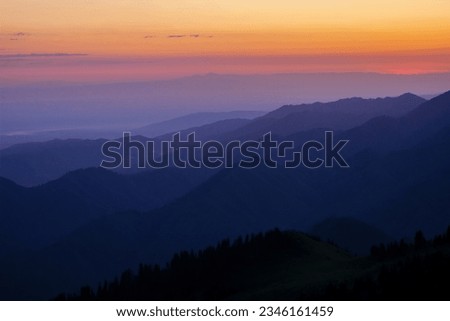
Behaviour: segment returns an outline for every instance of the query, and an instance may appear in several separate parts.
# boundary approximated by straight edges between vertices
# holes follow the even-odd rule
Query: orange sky
[[[99,74],[116,71],[117,77],[130,73],[164,74],[163,59],[171,59],[171,69],[175,65],[180,74],[208,72],[239,72],[364,71],[405,73],[450,72],[450,0],[434,0],[358,1],[354,0],[276,1],[251,1],[233,0],[223,1],[99,0],[87,1],[51,0],[13,0],[0,3],[0,63],[6,75],[12,78],[25,71],[26,64],[32,69],[26,71],[36,77],[58,73],[58,69],[63,67],[67,74],[80,73],[79,64]],[[77,69],[71,70],[75,59],[59,55],[57,60],[46,57],[25,57],[31,53],[81,53],[87,55],[77,57]],[[114,61],[113,67],[93,64],[102,60]],[[205,57],[208,63],[194,62],[197,57]],[[157,68],[145,59],[158,59]],[[188,64],[180,62],[183,57],[190,59]],[[129,63],[125,68],[124,61]]]

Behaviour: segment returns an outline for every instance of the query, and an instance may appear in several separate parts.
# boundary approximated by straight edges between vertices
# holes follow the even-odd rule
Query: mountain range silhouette
[[[450,91],[427,101],[410,93],[396,98],[372,99],[351,98],[335,102],[283,107],[250,121],[228,120],[195,128],[203,139],[211,138],[224,142],[234,139],[256,139],[271,128],[277,138],[294,140],[296,145],[321,136],[326,129],[334,129],[337,138],[350,140],[343,152],[351,168],[292,169],[259,167],[250,171],[238,168],[211,170],[180,169],[144,170],[119,173],[98,168],[100,147],[104,140],[64,140],[16,145],[0,151],[0,196],[1,220],[0,255],[4,263],[0,269],[1,299],[49,299],[62,292],[72,293],[85,284],[95,285],[118,276],[126,269],[136,269],[140,263],[165,265],[179,251],[197,251],[227,239],[279,229],[300,231],[319,236],[323,241],[314,240],[307,236],[295,236],[311,255],[311,262],[288,273],[307,273],[325,261],[324,257],[330,256],[330,266],[338,265],[355,255],[368,255],[372,246],[379,243],[413,239],[419,229],[429,238],[439,235],[450,223]],[[236,292],[237,297],[264,298],[262,292],[251,292],[265,288],[262,283],[251,287],[252,291]],[[234,298],[228,291],[230,295],[211,294],[210,298]],[[346,292],[331,287],[325,294]],[[264,271],[252,281],[264,280]],[[176,299],[194,298],[177,294]],[[200,298],[208,298],[208,292],[202,292]],[[153,139],[162,141],[165,135]],[[279,297],[289,297],[284,291]],[[325,242],[330,241],[342,250]]]

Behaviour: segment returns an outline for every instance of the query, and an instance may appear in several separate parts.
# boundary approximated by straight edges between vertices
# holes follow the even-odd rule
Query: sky
[[[403,74],[450,72],[450,0],[387,0],[369,1],[351,0],[279,1],[204,0],[171,1],[155,0],[16,0],[0,2],[0,66],[3,72],[0,78],[1,84],[29,81],[109,81],[171,78],[196,74],[212,73],[245,74],[307,72],[371,72]]]
[[[436,94],[449,89],[450,69],[450,1],[446,0],[316,0],[312,1],[290,0],[229,0],[225,1],[207,0],[15,0],[0,2],[0,133],[64,129],[139,126],[198,111],[248,110],[272,110],[284,104],[334,100],[351,96],[375,97],[401,94],[410,91],[420,94]],[[230,74],[242,78],[228,78]]]

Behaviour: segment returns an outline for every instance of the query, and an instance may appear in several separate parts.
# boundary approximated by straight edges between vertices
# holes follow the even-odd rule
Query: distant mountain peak
[[[450,101],[450,90],[449,90],[429,100],[432,101],[444,101],[442,100]]]
[[[438,118],[450,114],[450,90],[429,100],[424,103],[415,110],[410,113],[410,117],[433,117]]]
[[[419,99],[423,99],[423,98],[410,92],[407,92],[401,95],[397,97],[399,98],[410,98]]]
[[[345,98],[330,102],[316,102],[308,104],[302,104],[296,105],[292,104],[283,106],[263,116],[269,118],[279,118],[287,116],[289,114],[308,111],[323,111],[334,112],[338,111],[351,112],[361,112],[366,110],[378,108],[397,110],[405,104],[409,106],[405,111],[406,112],[410,111],[414,108],[427,101],[425,99],[409,92],[396,97],[387,97],[369,98],[355,97]]]

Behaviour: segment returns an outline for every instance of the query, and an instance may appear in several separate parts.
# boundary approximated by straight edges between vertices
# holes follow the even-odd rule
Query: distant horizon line
[[[132,84],[152,83],[159,82],[165,82],[181,80],[186,80],[192,78],[201,78],[214,76],[243,78],[248,77],[263,77],[286,76],[297,76],[320,75],[371,75],[384,76],[407,77],[415,77],[439,75],[450,75],[450,71],[415,73],[394,73],[386,72],[364,71],[319,71],[317,72],[295,72],[257,73],[221,73],[217,72],[195,73],[188,75],[184,75],[168,77],[140,79],[120,80],[114,79],[109,81],[107,80],[94,80],[90,81],[84,80],[80,81],[72,80],[64,80],[60,79],[36,81],[22,81],[17,79],[13,79],[5,77],[0,77],[0,87],[7,88],[20,86],[41,85],[45,84],[50,85],[57,84],[61,86],[68,85],[109,85]],[[11,81],[11,85],[6,83]]]

